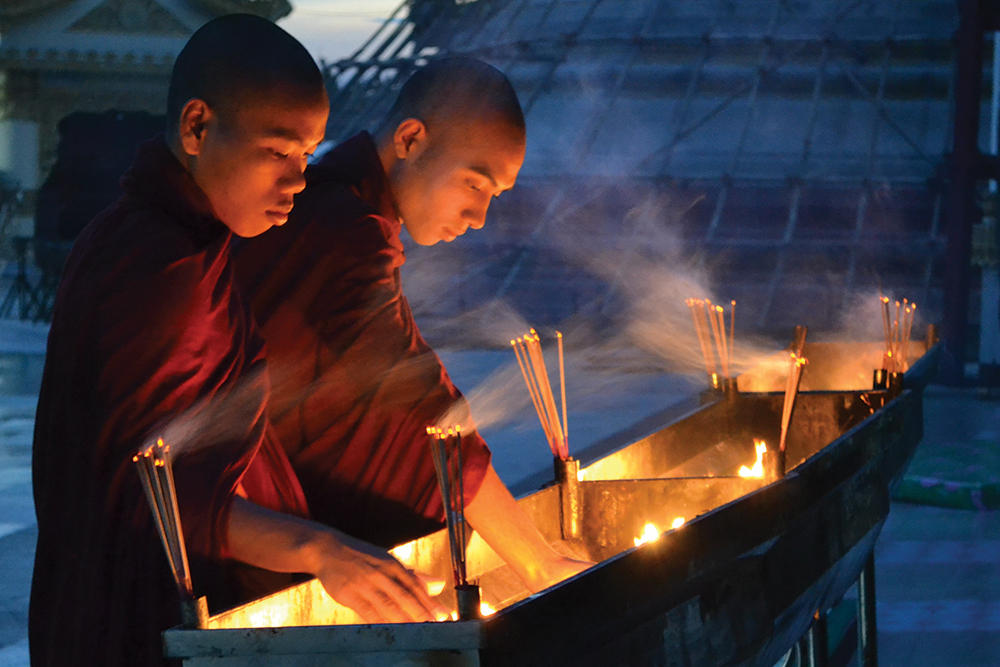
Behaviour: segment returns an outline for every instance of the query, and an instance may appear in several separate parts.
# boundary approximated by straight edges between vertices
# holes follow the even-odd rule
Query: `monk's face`
[[[305,187],[304,173],[308,158],[323,138],[329,108],[326,95],[315,95],[312,99],[277,93],[266,100],[245,101],[214,110],[199,100],[190,100],[184,111],[195,105],[185,134],[185,114],[181,116],[181,145],[189,158],[186,165],[209,199],[217,216],[239,237],[253,237],[287,221],[295,195]]]
[[[488,208],[493,198],[513,187],[525,155],[525,142],[523,132],[501,121],[455,124],[446,129],[430,130],[419,120],[409,119],[400,124],[396,137],[401,137],[400,129],[409,129],[401,135],[410,142],[397,142],[396,149],[398,160],[389,176],[399,214],[410,236],[420,245],[432,245],[440,241],[450,242],[471,228],[479,229],[484,226]]]

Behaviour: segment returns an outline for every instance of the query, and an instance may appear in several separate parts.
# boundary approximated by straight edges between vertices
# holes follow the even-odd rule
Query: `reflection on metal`
[[[858,632],[858,667],[877,667],[878,663],[876,611],[875,572],[874,554],[870,554],[865,562],[864,567],[858,580],[858,596],[857,600],[858,618],[857,626]]]
[[[822,343],[806,342],[802,354],[809,362],[803,371],[800,386],[801,392],[867,390],[873,387],[876,369],[881,369],[885,344],[881,342]],[[772,356],[764,362],[737,377],[739,391],[755,393],[783,391],[788,370],[788,351],[783,351]],[[936,328],[928,327],[928,337],[923,344],[912,344],[906,362],[909,369],[904,375],[912,382],[917,380],[922,388],[928,380],[927,374],[930,369],[927,363],[918,363],[929,349],[937,343]]]
[[[555,479],[560,489],[560,507],[562,536],[564,540],[571,540],[580,538],[581,509],[580,490],[580,462],[572,457],[566,460],[554,458]]]
[[[914,365],[901,393],[890,400],[886,393],[860,390],[802,393],[788,434],[788,475],[773,483],[736,476],[739,466],[754,455],[753,437],[777,441],[782,395],[739,393],[734,399],[711,403],[582,469],[577,483],[578,533],[566,531],[563,484],[545,488],[518,501],[555,548],[589,558],[599,565],[534,596],[476,533],[468,548],[470,579],[479,579],[484,602],[499,612],[481,620],[424,624],[357,625],[354,614],[333,602],[313,580],[208,619],[210,630],[173,629],[164,633],[167,656],[191,665],[296,665],[321,663],[336,665],[664,665],[774,665],[812,628],[815,641],[823,634],[816,612],[831,608],[861,576],[889,510],[889,496],[922,436],[921,368],[934,366],[937,349]],[[442,530],[393,551],[409,567],[442,576],[448,569],[447,541]],[[636,548],[634,541],[648,523],[668,527],[679,516],[688,522]],[[445,591],[440,600],[455,608],[454,591]],[[870,403],[881,394],[887,401],[874,412]]]

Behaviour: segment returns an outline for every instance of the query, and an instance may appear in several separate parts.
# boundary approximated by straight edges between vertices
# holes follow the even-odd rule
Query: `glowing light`
[[[644,528],[642,534],[638,537],[633,539],[635,546],[639,546],[643,544],[656,541],[660,536],[660,532],[654,524],[647,523]]]
[[[677,529],[684,525],[685,521],[684,517],[676,517],[671,524],[671,529]]]
[[[415,548],[414,542],[410,542],[398,546],[392,549],[391,552],[399,561],[408,561],[413,557]]]
[[[254,628],[277,627],[283,627],[287,625],[290,619],[290,611],[288,607],[283,605],[272,605],[264,608],[250,615],[248,620],[249,626]]]
[[[765,442],[762,440],[754,439],[756,454],[756,463],[750,468],[742,465],[738,472],[740,477],[749,478],[763,478],[763,456],[767,450]]]
[[[495,614],[497,610],[491,607],[488,603],[480,601],[480,616],[484,618]],[[450,619],[453,621],[457,621],[459,619],[458,614],[455,610],[450,613]]]

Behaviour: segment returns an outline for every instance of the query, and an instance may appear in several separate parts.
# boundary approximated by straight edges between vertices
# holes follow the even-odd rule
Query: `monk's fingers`
[[[425,605],[432,605],[427,587],[414,571],[407,569],[400,562],[393,560],[389,562],[384,562],[380,570],[383,575],[394,582],[399,588],[403,589],[419,599]]]
[[[365,596],[352,592],[346,592],[335,601],[349,608],[359,615],[365,623],[373,624],[386,622],[385,618],[380,612],[376,605],[369,601]]]
[[[442,592],[445,585],[444,579],[402,568],[402,573],[397,574],[397,580],[401,580],[404,588],[418,600],[422,607],[429,612],[433,620],[443,621],[451,617],[448,609],[432,598]]]
[[[396,577],[386,576],[381,583],[381,589],[388,595],[399,610],[407,616],[407,620],[423,622],[436,620],[439,616],[437,608],[439,605],[430,600],[423,588],[422,582],[408,572],[404,571],[404,577]]]
[[[418,571],[414,571],[413,574],[423,583],[426,588],[427,592],[430,597],[436,597],[442,593],[446,584],[446,579]]]

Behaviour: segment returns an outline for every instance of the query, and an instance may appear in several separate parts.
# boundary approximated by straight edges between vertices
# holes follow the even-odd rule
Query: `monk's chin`
[[[244,238],[252,238],[260,235],[269,230],[273,227],[282,225],[287,219],[287,215],[280,223],[272,221],[269,217],[261,221],[238,225],[226,224],[235,235]]]

